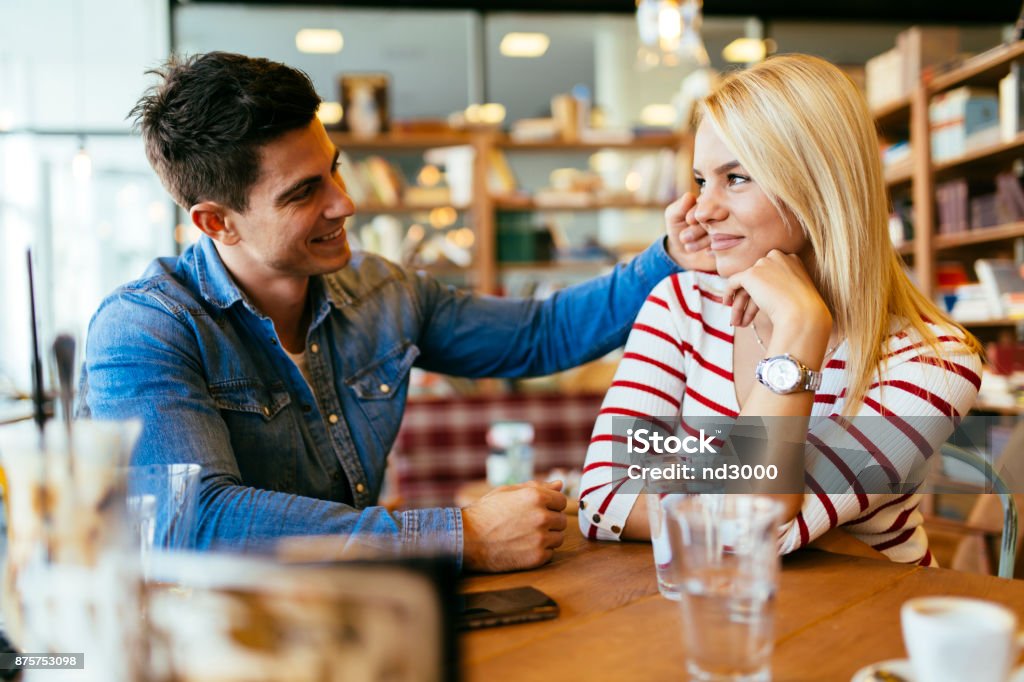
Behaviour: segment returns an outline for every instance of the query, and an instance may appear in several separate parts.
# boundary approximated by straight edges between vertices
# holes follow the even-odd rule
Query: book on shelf
[[[1016,221],[1024,219],[1024,191],[1017,176],[1009,172],[997,174],[996,179],[997,192],[1002,198],[1002,202],[1007,205],[1007,211],[1011,216],[1010,221]]]
[[[1024,72],[1024,60],[1017,60],[1011,62],[1009,74],[999,81],[998,91],[999,101],[999,116],[1000,136],[1003,141],[1010,141],[1024,129]]]
[[[978,258],[974,264],[975,272],[986,297],[993,318],[1014,318],[1024,316],[1024,303],[1021,299],[1024,292],[1024,279],[1021,275],[1020,268],[1012,259],[990,258]]]
[[[517,181],[506,156],[500,149],[493,148],[488,151],[487,160],[488,169],[487,184],[488,191],[494,196],[504,196],[513,195],[517,188]]]
[[[995,90],[964,86],[934,96],[929,105],[929,120],[932,158],[935,162],[958,157],[968,151],[999,142],[999,101]]]
[[[345,152],[339,151],[339,159],[341,173],[351,197],[357,206],[365,203],[389,206],[399,204],[404,191],[405,183],[401,173],[387,161],[379,156],[371,156],[354,162]]]
[[[969,229],[968,216],[968,187],[966,179],[958,178],[937,185],[935,190],[938,218],[937,234],[951,234],[965,232]]]

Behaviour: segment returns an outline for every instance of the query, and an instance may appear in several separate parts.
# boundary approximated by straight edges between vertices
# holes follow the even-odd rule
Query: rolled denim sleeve
[[[413,283],[422,306],[423,323],[418,343],[422,352],[417,365],[429,370],[465,377],[511,377],[543,375],[569,368],[597,358],[624,344],[634,319],[650,291],[664,278],[681,270],[666,251],[663,237],[627,264],[618,265],[608,274],[563,290],[544,300],[507,298],[474,295],[445,286],[424,275],[417,276]]]
[[[157,290],[119,292],[103,303],[90,324],[77,416],[105,420],[140,419],[143,428],[132,459],[136,465],[194,462],[202,466],[198,512],[197,545],[201,548],[253,551],[269,551],[280,537],[295,535],[334,535],[390,555],[445,554],[462,561],[462,517],[457,509],[421,509],[391,513],[381,506],[359,509],[340,503],[243,485],[228,429],[211,395],[203,372],[204,360],[191,315],[160,296]]]

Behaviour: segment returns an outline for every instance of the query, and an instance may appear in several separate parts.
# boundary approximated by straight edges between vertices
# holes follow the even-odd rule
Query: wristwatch
[[[783,354],[762,359],[757,365],[756,378],[764,385],[777,394],[788,394],[800,391],[816,391],[821,385],[822,374],[807,367],[789,354]]]

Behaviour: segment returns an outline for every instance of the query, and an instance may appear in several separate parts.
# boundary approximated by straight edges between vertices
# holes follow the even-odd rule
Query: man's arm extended
[[[425,276],[416,276],[411,280],[425,312],[419,344],[422,353],[417,364],[426,369],[453,375],[475,377],[491,376],[508,377],[542,375],[569,368],[600,357],[624,343],[636,315],[648,294],[660,280],[680,269],[665,250],[664,239],[660,239],[628,264],[617,266],[608,274],[558,292],[546,300],[513,299],[473,295],[446,287]]]

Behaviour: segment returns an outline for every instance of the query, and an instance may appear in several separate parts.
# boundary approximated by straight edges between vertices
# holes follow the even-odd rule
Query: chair
[[[944,466],[948,463],[957,463],[953,466],[964,465],[983,476],[985,491],[993,493],[998,497],[1003,510],[1003,519],[997,575],[1003,578],[1013,579],[1014,575],[1017,549],[1018,517],[1016,501],[1007,483],[987,460],[977,453],[946,442],[939,450]],[[956,532],[978,535],[989,535],[992,531],[968,524],[936,518],[929,518],[926,525],[930,527],[938,527]]]

